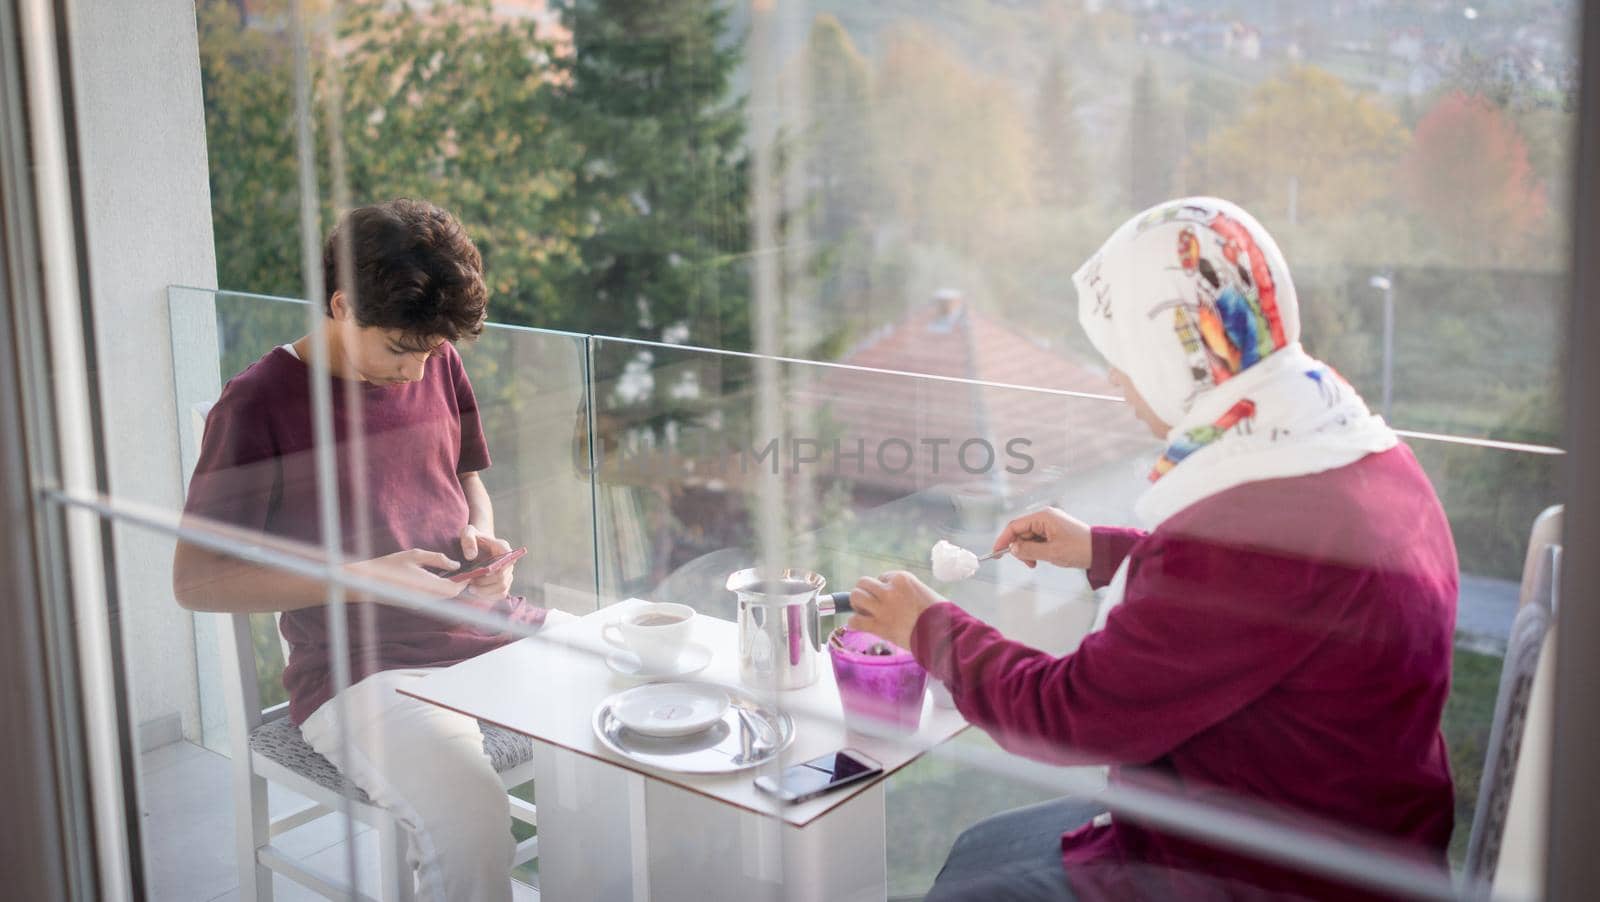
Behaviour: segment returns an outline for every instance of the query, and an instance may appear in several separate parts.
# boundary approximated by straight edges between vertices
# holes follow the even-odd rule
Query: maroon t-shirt
[[[960,711],[1010,749],[1051,762],[1115,764],[1113,782],[1150,782],[1195,801],[1259,809],[1292,825],[1325,824],[1356,830],[1358,845],[1382,844],[1443,869],[1453,822],[1452,784],[1440,722],[1449,686],[1458,574],[1452,536],[1434,492],[1409,449],[1401,446],[1325,473],[1247,483],[1204,499],[1165,520],[1154,532],[1095,528],[1090,582],[1104,586],[1125,558],[1131,563],[1124,600],[1073,654],[1058,658],[1013,641],[947,602],[930,608],[917,621],[911,645],[918,659],[949,687]],[[1269,898],[1366,899],[1374,895],[1118,818],[1108,825],[1084,827],[1062,836],[1066,877],[1080,900]]]
[[[469,520],[469,508],[458,475],[484,470],[491,465],[473,391],[456,349],[446,343],[416,383],[384,386],[358,382],[359,411],[346,407],[347,380],[332,379],[340,526],[346,559],[376,557],[412,548],[438,551],[460,561],[459,533]],[[321,548],[321,533],[313,437],[310,366],[280,346],[229,381],[208,416],[200,456],[189,490],[185,512]],[[361,603],[348,606],[352,680],[388,669],[454,664],[506,643],[510,637],[389,605]],[[332,695],[326,606],[285,611],[279,624],[291,650],[283,676],[293,722],[300,723]],[[537,623],[544,611],[514,597],[508,603],[513,620]],[[362,425],[361,460],[349,439],[356,416]]]

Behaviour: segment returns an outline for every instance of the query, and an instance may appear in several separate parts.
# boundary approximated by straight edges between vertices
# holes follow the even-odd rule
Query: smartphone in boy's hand
[[[523,546],[507,552],[467,562],[458,570],[442,574],[445,578],[455,582],[466,582],[483,575],[499,572],[509,566],[527,553],[527,548]]]

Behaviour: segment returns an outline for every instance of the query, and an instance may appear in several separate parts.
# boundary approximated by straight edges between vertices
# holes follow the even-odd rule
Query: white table
[[[600,637],[601,627],[641,601],[630,599],[428,676],[408,691],[413,696],[530,736],[535,742],[541,896],[553,902],[596,900],[883,900],[887,889],[883,776],[797,805],[783,805],[754,789],[752,779],[849,746],[883,763],[886,776],[968,726],[958,712],[926,701],[919,732],[899,740],[848,732],[825,649],[818,680],[807,688],[779,693],[774,701],[795,719],[796,739],[779,759],[764,767],[726,775],[692,775],[654,770],[610,752],[592,732],[592,712],[605,697],[638,683],[614,673],[604,661],[611,648]],[[711,664],[693,679],[739,686],[736,624],[702,615],[696,618],[693,638],[715,651]]]

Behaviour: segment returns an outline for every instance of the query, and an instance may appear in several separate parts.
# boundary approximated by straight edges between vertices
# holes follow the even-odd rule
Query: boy
[[[544,611],[509,595],[512,569],[476,577],[465,588],[434,573],[511,548],[495,534],[492,505],[478,472],[491,465],[472,389],[453,343],[481,333],[487,304],[480,254],[454,216],[424,201],[397,200],[350,211],[327,238],[324,251],[326,338],[319,349],[309,335],[273,350],[229,382],[209,415],[185,513],[315,546],[321,546],[312,418],[312,354],[326,354],[331,377],[341,539],[350,571],[456,604],[507,611],[514,622],[539,623]],[[282,612],[280,627],[291,648],[283,677],[292,718],[309,744],[407,826],[422,899],[509,900],[513,848],[505,792],[485,753],[476,721],[396,692],[434,667],[450,665],[504,644],[512,638],[367,598],[352,598],[348,626],[351,681],[342,706],[330,703],[332,684],[324,584],[179,542],[174,563],[174,593],[184,608],[231,613]],[[353,256],[353,285],[340,284],[336,259],[346,240]],[[350,747],[339,743],[341,713]]]

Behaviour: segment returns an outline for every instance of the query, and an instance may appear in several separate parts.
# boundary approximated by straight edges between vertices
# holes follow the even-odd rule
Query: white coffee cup
[[[620,617],[605,624],[601,632],[602,638],[611,645],[630,652],[637,656],[643,668],[652,671],[665,672],[673,668],[689,639],[695,610],[687,605],[671,603],[649,603],[637,607]]]

